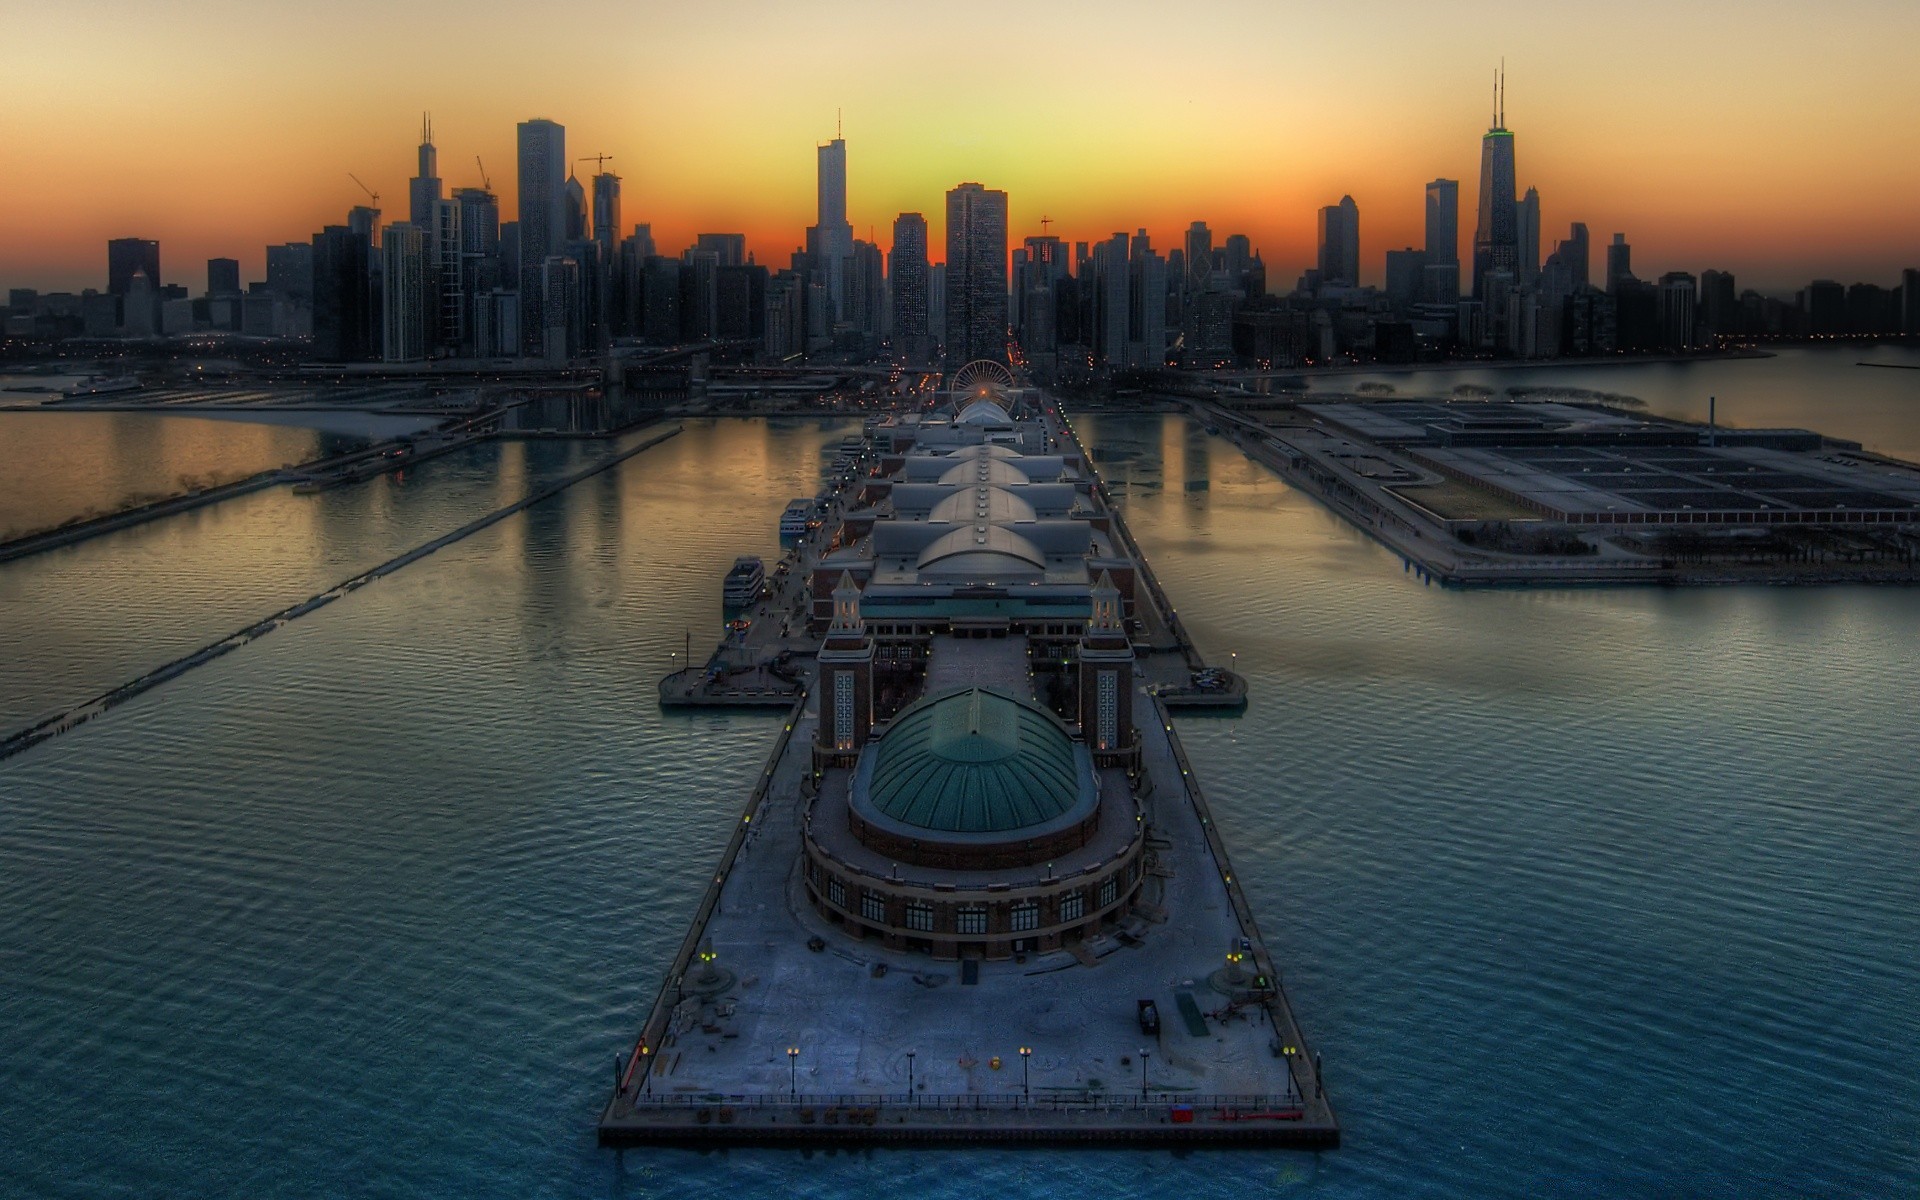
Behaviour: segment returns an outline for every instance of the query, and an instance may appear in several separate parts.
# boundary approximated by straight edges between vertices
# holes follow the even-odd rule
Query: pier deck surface
[[[1217,865],[1170,734],[1145,692],[1137,696],[1148,772],[1160,784],[1146,800],[1155,859],[1145,898],[1152,919],[1133,919],[1134,945],[1110,933],[1069,951],[968,964],[886,949],[828,924],[806,901],[800,876],[803,779],[817,712],[803,714],[776,766],[766,799],[725,875],[712,916],[693,938],[712,947],[725,991],[687,1001],[636,1080],[635,1094],[615,1097],[602,1119],[601,1140],[615,1144],[644,1141],[887,1138],[939,1140],[962,1128],[975,1138],[1097,1140],[1129,1131],[1158,1139],[1235,1140],[1331,1144],[1338,1132],[1306,1058],[1277,1056],[1274,1047],[1305,1047],[1284,1006],[1249,1005],[1196,1038],[1179,1018],[1179,994],[1187,993],[1202,1012],[1219,1011],[1229,998],[1213,984],[1231,947],[1258,934],[1243,925],[1226,875]],[[881,1110],[873,1126],[801,1122],[800,1108],[850,1106],[854,1097]],[[1143,1037],[1136,1016],[1140,999],[1153,999],[1162,1017],[1159,1039]],[[1037,1107],[1026,1108],[1019,1048],[1031,1048],[1027,1079]],[[1172,1105],[1197,1101],[1194,1123],[1172,1123]],[[1220,1096],[1235,1096],[1236,1119],[1222,1121]],[[698,991],[698,962],[687,971],[685,991]],[[1142,1098],[1140,1048],[1149,1050]],[[909,1050],[915,1091],[908,1100]]]
[[[886,947],[827,921],[809,902],[801,875],[803,831],[819,703],[811,696],[794,708],[610,1099],[598,1127],[602,1144],[899,1141],[1004,1141],[1338,1145],[1339,1128],[1303,1038],[1163,704],[1153,692],[1185,680],[1200,661],[1116,510],[1114,528],[1148,584],[1139,611],[1147,646],[1132,681],[1150,859],[1140,903],[1120,925],[1060,951],[992,961],[951,961]],[[1024,679],[1025,639],[932,639],[926,692]],[[1141,1032],[1138,1002],[1152,999],[1160,1016],[1157,1037]],[[797,598],[783,592],[768,607],[781,612]],[[1229,969],[1228,953],[1243,949],[1245,962]]]

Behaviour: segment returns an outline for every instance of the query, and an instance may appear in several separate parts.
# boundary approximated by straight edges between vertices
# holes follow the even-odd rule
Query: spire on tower
[[[421,140],[423,145],[432,143],[431,122],[430,113],[423,111],[422,122],[422,131]]]

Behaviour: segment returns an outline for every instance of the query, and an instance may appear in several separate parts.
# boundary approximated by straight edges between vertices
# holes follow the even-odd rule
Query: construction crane
[[[491,192],[491,184],[480,156],[476,155],[476,163],[480,172],[484,189]]]
[[[379,207],[379,194],[370,189],[364,182],[359,180],[357,176],[349,171],[349,177],[369,195],[371,199],[373,208],[377,210]]]
[[[614,156],[606,154],[599,154],[592,156],[582,156],[578,161],[595,161],[597,171],[604,174],[604,163],[613,159]]]

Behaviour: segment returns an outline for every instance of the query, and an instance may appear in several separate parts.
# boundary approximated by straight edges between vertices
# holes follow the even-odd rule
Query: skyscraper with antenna
[[[1506,128],[1504,116],[1504,61],[1494,82],[1492,126],[1483,137],[1477,226],[1475,231],[1472,286],[1475,299],[1486,298],[1486,277],[1494,271],[1517,275],[1518,253],[1514,135]]]
[[[409,222],[424,231],[431,231],[434,221],[434,205],[442,199],[442,182],[437,174],[437,151],[433,143],[430,114],[423,112],[417,174],[410,182]]]
[[[829,324],[846,319],[848,310],[846,277],[854,250],[852,228],[847,219],[846,182],[846,147],[837,113],[834,140],[817,147],[817,221],[807,232],[807,246],[814,270],[824,278],[829,298]]]

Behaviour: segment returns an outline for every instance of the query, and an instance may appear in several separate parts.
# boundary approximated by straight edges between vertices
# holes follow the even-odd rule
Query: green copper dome
[[[973,689],[921,701],[900,715],[862,762],[856,785],[856,807],[911,829],[953,834],[1001,834],[1082,819],[1098,803],[1090,763],[1059,722],[1040,709],[995,692]]]

